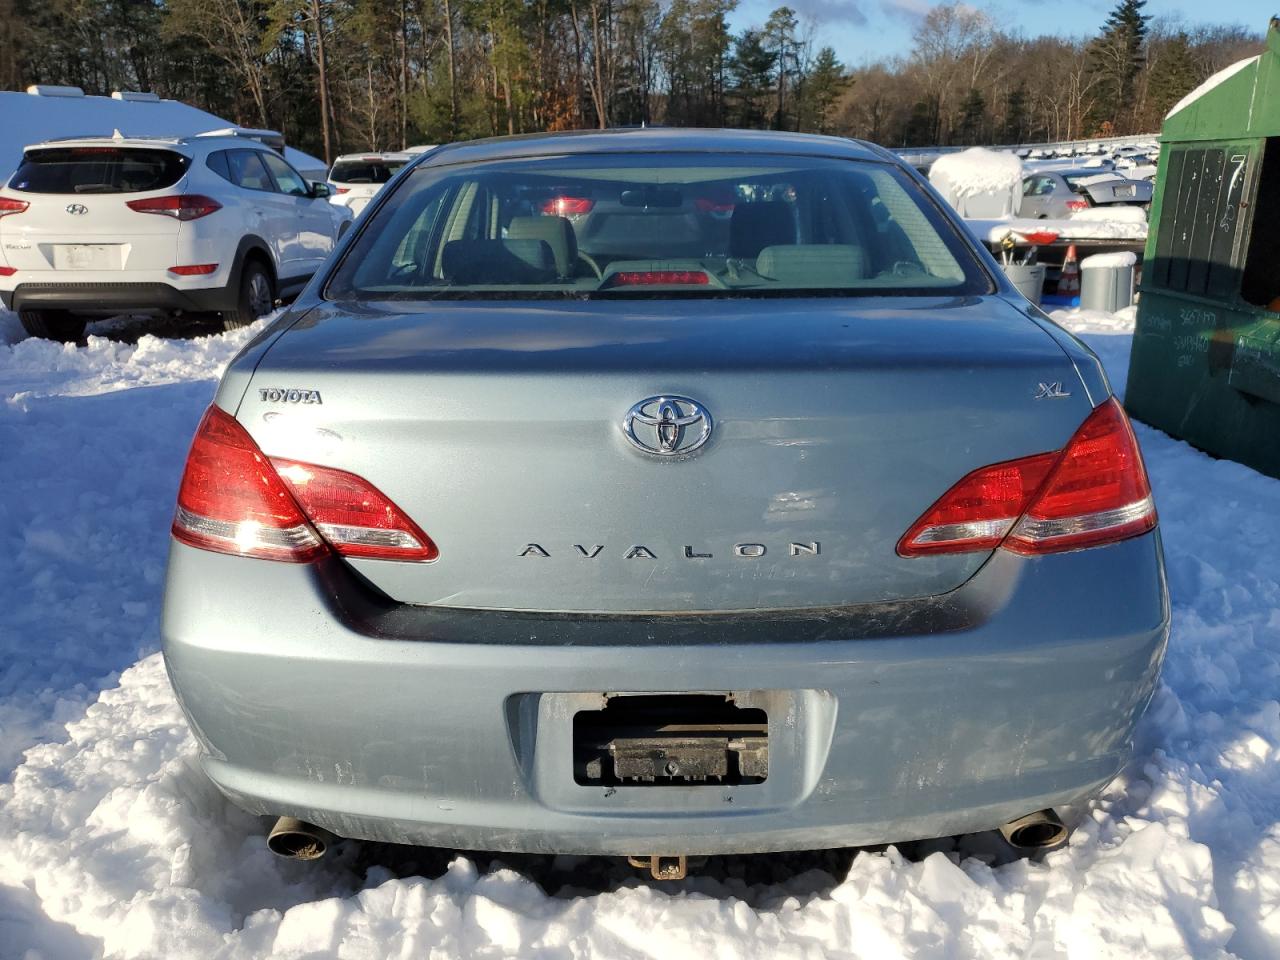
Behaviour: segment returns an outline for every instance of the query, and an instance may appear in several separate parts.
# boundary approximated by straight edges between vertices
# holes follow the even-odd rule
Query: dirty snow
[[[1038,863],[987,864],[980,844],[935,843],[841,857],[729,858],[677,885],[641,882],[613,861],[467,857],[348,844],[317,866],[278,862],[266,850],[260,821],[234,810],[205,781],[158,655],[157,619],[170,510],[188,437],[211,394],[219,368],[251,331],[200,339],[58,347],[26,340],[0,347],[0,446],[6,495],[0,504],[0,765],[0,956],[7,960],[77,960],[100,957],[211,958],[539,957],[546,958],[908,958],[1069,960],[1280,957],[1280,483],[1139,426],[1161,515],[1175,621],[1162,685],[1142,725],[1133,762],[1092,807],[1070,812],[1077,826],[1071,846]],[[1056,314],[1095,347],[1122,390],[1133,323],[1131,310],[1121,314]]]

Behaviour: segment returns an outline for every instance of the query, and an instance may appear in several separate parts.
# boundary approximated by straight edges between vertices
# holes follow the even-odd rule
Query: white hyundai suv
[[[328,183],[331,189],[331,203],[349,208],[353,214],[358,214],[414,155],[406,152],[392,152],[339,155],[328,174]]]
[[[171,138],[126,138],[119,136],[55,140],[27,147],[21,164],[0,192],[0,301],[17,313],[29,334],[65,341],[79,340],[89,319],[120,314],[218,314],[225,328],[244,326],[273,309],[277,299],[297,293],[325,259],[352,218],[351,212],[328,203],[329,186],[304,180],[276,151],[250,139],[222,136]]]

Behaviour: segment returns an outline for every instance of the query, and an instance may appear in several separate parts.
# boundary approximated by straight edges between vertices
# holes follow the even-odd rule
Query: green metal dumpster
[[[1266,51],[1211,78],[1170,113],[1163,127],[1158,171],[1126,395],[1126,407],[1134,417],[1213,454],[1242,462],[1280,478],[1280,20],[1271,20]]]

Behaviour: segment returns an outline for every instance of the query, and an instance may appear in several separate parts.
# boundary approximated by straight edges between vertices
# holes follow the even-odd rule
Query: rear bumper
[[[602,854],[760,852],[907,840],[987,829],[1031,811],[1093,795],[1127,762],[1133,729],[1154,689],[1167,637],[1169,613],[1158,534],[1101,549],[1032,560],[999,553],[967,584],[942,600],[795,614],[565,617],[401,607],[373,597],[337,561],[301,566],[238,559],[172,545],[163,626],[166,663],[211,778],[236,804],[255,814],[293,814],[344,836],[474,849]],[[726,691],[759,698],[769,710],[770,772],[764,783],[742,786],[592,787],[575,783],[570,763],[572,712],[602,691]]]
[[[234,308],[237,291],[221,286],[202,288],[179,288],[164,282],[39,282],[18,284],[12,291],[0,289],[0,297],[6,309],[15,311],[27,309],[67,310],[84,314],[113,315],[123,313],[217,312]]]

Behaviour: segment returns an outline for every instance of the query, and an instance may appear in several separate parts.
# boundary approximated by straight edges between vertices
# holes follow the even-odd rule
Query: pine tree
[[[1004,122],[1000,139],[1003,143],[1013,145],[1022,143],[1028,136],[1029,129],[1028,110],[1028,94],[1025,84],[1020,83],[1009,91],[1006,100]]]
[[[1095,125],[1110,121],[1117,129],[1129,127],[1135,114],[1134,92],[1136,79],[1146,60],[1145,48],[1150,16],[1142,14],[1147,0],[1120,0],[1104,24],[1102,33],[1089,46],[1090,61],[1099,78],[1097,103],[1092,119]]]
[[[985,126],[986,102],[980,90],[975,87],[969,90],[960,107],[961,114],[957,134],[959,142],[964,145],[973,145],[983,142],[984,138],[983,133]]]
[[[776,54],[766,48],[764,38],[760,31],[748,30],[734,40],[734,49],[729,65],[729,71],[734,97],[738,102],[736,125],[747,128],[759,128],[764,125],[765,113],[762,101],[770,89],[773,70],[777,60]]]
[[[776,89],[776,110],[772,126],[779,130],[786,129],[787,101],[790,80],[798,71],[798,46],[797,32],[799,24],[795,11],[783,5],[771,13],[763,29],[764,46],[775,56]]]
[[[844,67],[837,57],[833,48],[826,46],[820,50],[808,75],[806,99],[810,108],[808,112],[812,130],[821,133],[829,133],[833,125],[833,112],[837,101],[850,82]]]
[[[1169,39],[1150,69],[1147,92],[1147,104],[1149,121],[1157,129],[1169,109],[1200,83],[1201,74],[1193,55],[1189,36],[1184,32],[1179,32]]]

